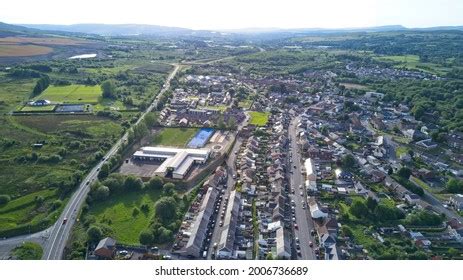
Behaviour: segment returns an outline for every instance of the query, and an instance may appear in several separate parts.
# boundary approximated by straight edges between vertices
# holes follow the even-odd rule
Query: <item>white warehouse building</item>
[[[162,161],[162,164],[155,170],[154,174],[156,175],[165,177],[170,172],[172,172],[172,177],[176,179],[184,179],[194,164],[204,164],[209,159],[210,149],[186,149],[166,147],[147,147],[143,147],[138,151],[135,152],[132,157],[133,159],[155,161]]]

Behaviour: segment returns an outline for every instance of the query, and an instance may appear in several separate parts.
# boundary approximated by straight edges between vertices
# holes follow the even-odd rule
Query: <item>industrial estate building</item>
[[[170,173],[174,179],[184,179],[194,164],[204,164],[208,160],[210,153],[210,149],[187,149],[164,147],[151,147],[143,147],[138,151],[135,152],[132,157],[135,160],[162,161],[161,165],[154,172],[155,175],[165,177]]]

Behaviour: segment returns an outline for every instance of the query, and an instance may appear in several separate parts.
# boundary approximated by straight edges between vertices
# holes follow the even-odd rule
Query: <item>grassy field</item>
[[[49,100],[53,102],[68,103],[82,103],[97,104],[100,99],[102,94],[101,89],[99,85],[94,86],[74,85],[67,86],[50,86],[41,94],[35,98],[36,100],[40,99],[44,99]]]
[[[395,154],[396,152],[396,157],[399,157],[404,154],[408,153],[409,150],[410,149],[404,146],[398,146],[396,149]]]
[[[37,106],[29,106],[27,105],[22,108],[21,107],[21,111],[26,112],[47,112],[52,111],[55,109],[56,105]]]
[[[78,115],[74,116],[70,115],[49,115],[45,116],[26,116],[16,117],[19,123],[29,127],[33,127],[40,132],[47,133],[66,134],[72,136],[77,136],[83,140],[86,138],[92,139],[93,138],[105,138],[119,135],[121,131],[120,127],[116,122],[110,121],[106,118],[89,115]]]
[[[32,79],[14,80],[10,80],[5,78],[5,79],[1,81],[0,92],[0,113],[6,113],[17,108],[20,104],[28,100],[28,98],[33,89],[35,85],[35,81]]]
[[[251,117],[250,124],[253,125],[260,126],[264,126],[267,124],[270,114],[271,113],[265,112],[256,112],[254,111],[249,113]]]
[[[58,116],[51,115],[29,116],[20,116],[0,115],[0,194],[9,194],[13,200],[0,209],[0,231],[23,226],[27,224],[33,224],[45,220],[50,214],[50,204],[58,197],[49,195],[60,187],[60,182],[68,182],[73,174],[78,170],[86,172],[85,164],[89,164],[105,142],[111,143],[115,136],[120,136],[121,128],[119,123],[108,119],[95,116],[83,115],[74,115]],[[5,102],[4,111],[8,112],[18,101],[30,93],[24,91],[23,97],[19,93],[23,92],[19,86],[17,92],[15,88],[16,84],[8,84],[4,86],[18,93],[17,97],[11,97],[7,92]],[[39,195],[45,197],[45,205],[38,208],[29,202]],[[52,163],[44,161],[39,161],[38,158],[43,159],[62,153],[63,149],[65,152],[58,162]],[[32,145],[38,142],[45,142],[44,147],[35,150]],[[72,142],[80,143],[80,148],[70,148],[66,145]],[[36,159],[31,159],[31,155],[35,155]],[[4,91],[2,87],[0,94]],[[78,165],[82,163],[84,167]],[[45,194],[41,194],[46,189]]]
[[[139,236],[140,232],[147,228],[154,215],[154,205],[160,196],[160,192],[141,193],[137,192],[126,193],[122,195],[112,196],[106,201],[97,203],[91,207],[88,214],[95,216],[97,222],[107,224],[112,230],[114,234],[114,238],[119,242],[126,244],[139,244]],[[140,209],[142,204],[147,204],[149,207],[149,211],[145,213],[142,211],[137,215],[133,215],[133,209],[136,208]]]
[[[198,129],[194,128],[163,128],[160,132],[156,133],[152,141],[152,145],[170,146],[179,147],[185,147],[187,143],[191,140],[196,133],[197,133]]]
[[[418,70],[435,74],[439,74],[441,75],[446,73],[449,69],[446,68],[434,63],[424,63],[420,61],[420,57],[417,55],[403,55],[399,56],[375,56],[374,59],[384,62],[391,62],[396,63],[396,67],[402,68],[406,68],[412,70]]]
[[[246,99],[244,100],[239,102],[238,106],[246,110],[250,109],[252,102],[252,100]]]
[[[6,205],[0,207],[0,232],[3,230],[8,230],[27,223],[36,223],[48,216],[49,213],[41,206],[36,205],[35,200],[36,196],[40,196],[44,198],[44,205],[52,202],[58,198],[56,194],[56,190],[50,189],[46,189],[29,194],[18,198],[11,201]]]
[[[25,242],[20,246],[15,248],[12,252],[13,257],[19,260],[40,260],[42,257],[43,253],[43,249],[39,244],[31,242]]]

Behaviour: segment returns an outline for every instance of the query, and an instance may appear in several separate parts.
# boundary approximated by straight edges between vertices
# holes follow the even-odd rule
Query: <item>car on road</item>
[[[292,167],[295,169],[298,167],[295,165]]]
[[[68,219],[66,218],[64,218],[62,224],[63,225],[65,225],[66,224]]]
[[[294,227],[297,231],[298,229],[298,224],[294,224]]]
[[[313,247],[313,242],[311,240],[309,243],[309,247]]]
[[[300,196],[303,196],[303,192],[300,192]]]

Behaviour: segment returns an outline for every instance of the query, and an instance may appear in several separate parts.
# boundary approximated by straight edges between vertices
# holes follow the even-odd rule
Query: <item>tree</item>
[[[378,205],[378,202],[374,199],[370,197],[368,197],[366,201],[366,205],[368,209],[372,212],[373,212]]]
[[[176,209],[177,203],[174,198],[170,197],[162,197],[156,202],[155,207],[156,216],[160,219],[160,221],[164,223],[172,221],[176,216]]]
[[[127,176],[124,182],[124,189],[131,191],[137,191],[142,189],[143,187],[143,181],[139,178],[133,177],[135,176]]]
[[[0,195],[0,206],[6,205],[11,199],[9,195]]]
[[[101,180],[105,178],[109,175],[110,169],[109,164],[105,163],[101,166],[100,172],[98,174],[98,178]]]
[[[147,181],[146,187],[152,190],[161,190],[163,187],[163,181],[161,177],[157,176],[154,176],[148,183]]]
[[[341,234],[346,237],[351,237],[353,236],[353,232],[352,230],[349,226],[343,225],[341,227]]]
[[[236,128],[236,121],[235,117],[231,116],[228,121],[228,129],[233,130],[237,129]]]
[[[100,201],[105,199],[109,196],[110,192],[109,188],[106,186],[100,185],[102,186],[97,187],[94,191],[92,197],[93,198]]]
[[[449,248],[447,252],[447,253],[449,257],[453,258],[459,255],[460,253],[458,249],[453,248]]]
[[[140,243],[144,245],[149,245],[153,244],[154,240],[154,236],[152,232],[149,230],[145,230],[140,233],[139,238]]]
[[[32,97],[38,96],[40,94],[49,86],[50,82],[50,80],[48,76],[42,76],[37,82],[34,88],[32,93]]]
[[[102,94],[104,98],[114,98],[116,94],[116,86],[114,81],[112,80],[105,80],[101,85]]]
[[[108,187],[111,193],[115,193],[119,192],[123,189],[124,185],[124,176],[121,174],[111,174],[110,176],[103,181],[103,184]]]
[[[159,243],[164,243],[172,241],[173,235],[172,231],[162,226],[161,225],[157,231],[156,230],[157,235],[156,238]]]
[[[175,193],[175,185],[172,183],[166,183],[165,185],[164,183],[162,190],[163,188],[163,195],[169,196],[173,196]]]
[[[454,179],[456,178],[452,178],[447,182],[446,187],[448,192],[451,193],[463,193],[463,182],[462,180]]]
[[[368,209],[364,202],[362,200],[356,199],[358,200],[354,200],[350,208],[350,212],[356,217],[358,218],[365,217],[368,213]]]
[[[145,123],[147,127],[152,127],[156,125],[157,123],[157,119],[154,113],[148,113],[145,117]]]
[[[397,175],[398,174],[401,177],[405,179],[409,179],[409,176],[410,178],[412,172],[411,171],[409,168],[403,167],[398,171]]]
[[[347,169],[350,169],[354,167],[356,162],[354,157],[352,155],[348,154],[349,155],[345,155],[342,159],[342,166]]]
[[[377,219],[381,221],[388,221],[397,220],[399,217],[397,211],[400,211],[383,204],[379,204],[376,208],[375,210],[375,214],[376,218]]]
[[[103,234],[101,228],[95,225],[91,225],[87,231],[87,237],[89,242],[91,243],[95,243],[102,239]]]

